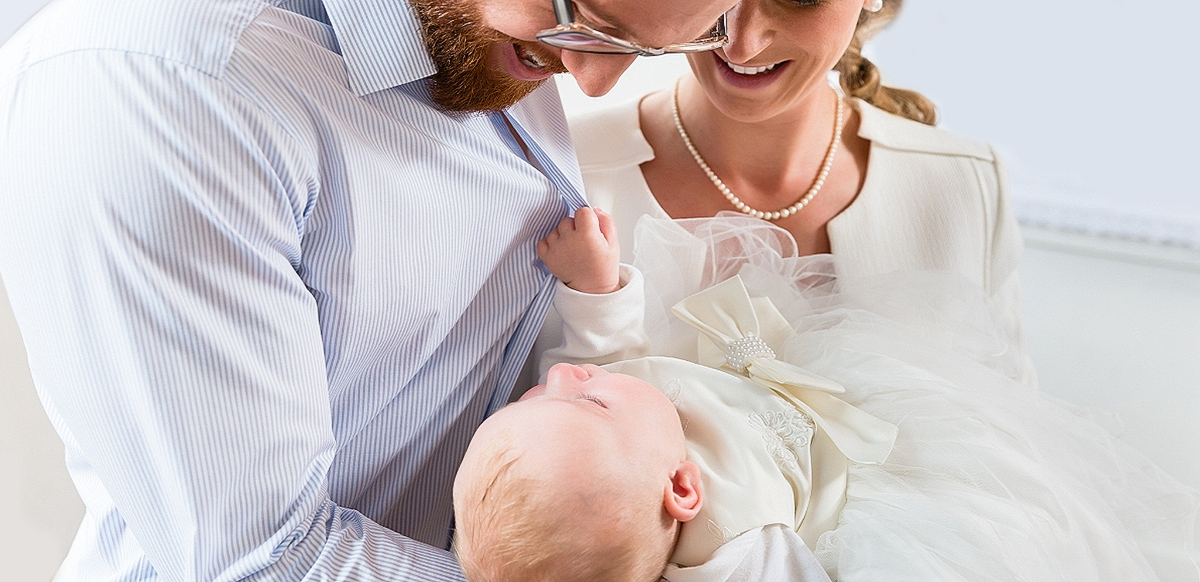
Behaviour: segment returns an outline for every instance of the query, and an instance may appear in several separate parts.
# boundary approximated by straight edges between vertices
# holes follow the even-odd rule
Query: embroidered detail
[[[736,535],[730,528],[722,528],[714,521],[710,519],[707,523],[707,528],[713,542],[718,546],[723,545],[736,537]]]
[[[668,400],[672,403],[680,417],[681,424],[684,434],[688,435],[688,417],[681,411],[680,411],[682,384],[678,378],[669,381],[660,390]]]
[[[743,372],[752,359],[759,357],[774,359],[775,353],[764,340],[756,336],[747,336],[728,343],[725,353],[727,365],[739,372]]]
[[[803,412],[795,409],[790,409],[784,412],[770,411],[763,414],[751,413],[748,421],[762,433],[768,452],[782,470],[796,473],[800,471],[801,450],[807,451],[814,433],[814,424],[811,418]]]
[[[661,391],[667,399],[677,406],[678,406],[682,388],[682,384],[678,378],[675,378],[666,383],[666,385],[662,387]]]

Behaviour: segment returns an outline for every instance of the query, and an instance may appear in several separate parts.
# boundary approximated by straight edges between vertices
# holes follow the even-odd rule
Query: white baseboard
[[[1176,245],[1078,232],[1022,222],[1022,234],[1027,247],[1037,249],[1130,263],[1189,272],[1200,272],[1200,249]]]

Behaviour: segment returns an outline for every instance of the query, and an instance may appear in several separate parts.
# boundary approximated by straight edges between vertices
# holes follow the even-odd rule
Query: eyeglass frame
[[[576,20],[573,0],[551,0],[558,23],[556,27],[538,32],[536,38],[541,42],[565,50],[598,54],[636,54],[640,56],[656,56],[673,53],[689,53],[706,52],[720,48],[728,43],[726,14],[722,13],[712,29],[714,33],[707,42],[698,40],[657,47],[649,47],[599,31]],[[554,42],[555,37],[569,35],[582,35],[616,50],[588,50]]]

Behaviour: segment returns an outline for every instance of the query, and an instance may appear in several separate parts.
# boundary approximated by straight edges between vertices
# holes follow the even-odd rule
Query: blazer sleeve
[[[1022,324],[1018,266],[1024,247],[1019,227],[1012,208],[1011,194],[1003,161],[993,147],[993,161],[991,165],[991,176],[983,177],[985,182],[993,182],[995,195],[994,204],[989,206],[987,252],[986,260],[987,268],[985,286],[992,308],[993,317],[1003,333],[1012,353],[1010,376],[1032,387],[1036,387],[1036,374],[1026,348]]]

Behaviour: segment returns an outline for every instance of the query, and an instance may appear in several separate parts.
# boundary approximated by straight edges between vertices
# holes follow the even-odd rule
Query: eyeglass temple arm
[[[573,4],[572,0],[552,0],[553,7],[557,21],[560,25],[569,24],[574,22]]]

